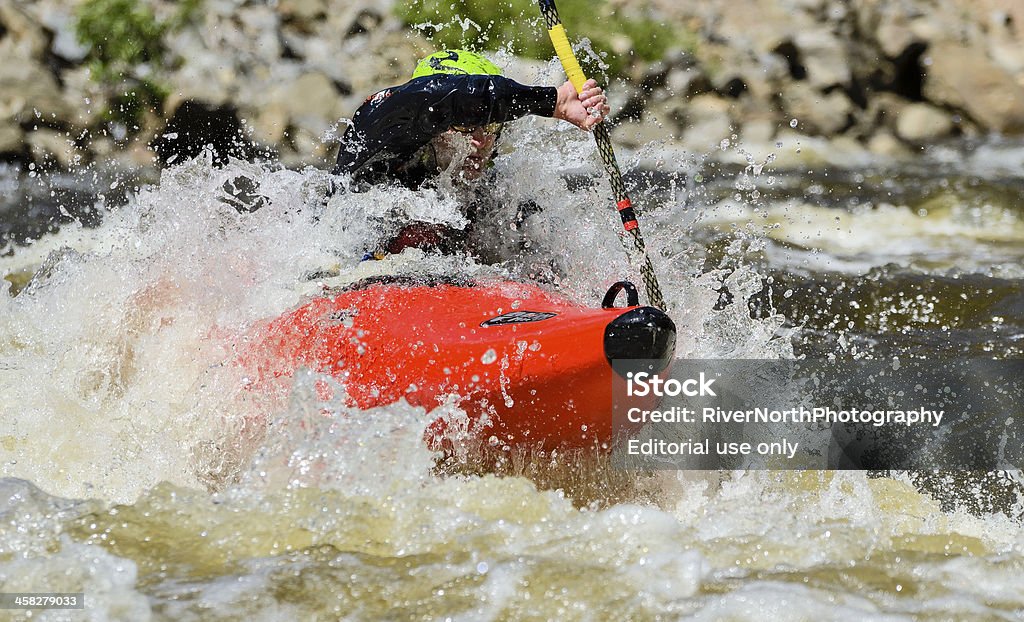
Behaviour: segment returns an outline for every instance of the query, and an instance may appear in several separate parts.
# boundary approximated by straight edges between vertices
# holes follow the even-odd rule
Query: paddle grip
[[[558,23],[547,31],[552,42],[557,55],[569,80],[572,82],[578,93],[582,91],[586,78],[568,39],[563,25]]]

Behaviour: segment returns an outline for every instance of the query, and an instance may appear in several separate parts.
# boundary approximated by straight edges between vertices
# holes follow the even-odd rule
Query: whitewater
[[[288,170],[271,162],[215,164],[209,155],[168,167],[152,185],[129,181],[123,204],[96,197],[99,224],[72,222],[28,245],[10,245],[0,259],[3,275],[35,274],[0,297],[0,585],[5,592],[84,592],[88,608],[32,615],[47,620],[537,619],[724,620],[1013,620],[1024,613],[1024,534],[1013,486],[998,505],[990,483],[950,478],[960,497],[940,499],[911,474],[849,472],[621,472],[598,455],[531,455],[509,448],[498,465],[477,463],[472,448],[444,463],[422,443],[424,428],[439,413],[457,422],[464,416],[454,400],[431,415],[403,403],[362,412],[316,391],[323,378],[301,372],[286,394],[256,395],[233,357],[250,327],[295,307],[322,286],[381,272],[503,277],[541,282],[574,300],[596,305],[611,282],[639,279],[625,254],[589,136],[535,119],[509,131],[496,165],[496,190],[510,207],[485,215],[477,233],[488,257],[438,257],[409,252],[386,262],[359,262],[400,217],[466,226],[451,193],[384,188],[328,196],[329,176],[320,169]],[[782,186],[755,162],[715,186],[694,181],[709,165],[695,157],[667,166],[674,184],[638,188],[644,231],[679,336],[677,358],[794,358],[794,336],[804,330],[817,347],[839,348],[813,310],[744,304],[785,273],[793,283],[776,293],[780,306],[809,283],[831,283],[827,296],[845,304],[835,334],[847,352],[884,351],[863,327],[944,325],[951,314],[929,290],[900,285],[924,301],[911,309],[881,291],[868,310],[847,304],[861,277],[902,284],[893,256],[926,275],[948,276],[953,267],[1019,283],[1012,260],[1021,235],[1020,213],[1011,206],[959,207],[951,200],[923,215],[902,202],[837,210]],[[228,202],[224,186],[242,175],[258,182],[263,208],[241,213]],[[514,204],[536,200],[543,212],[514,227]],[[978,266],[965,263],[947,246],[934,243],[955,233]],[[627,171],[660,156],[654,147],[625,160]],[[0,619],[27,619],[25,611],[0,611]],[[981,351],[988,337],[969,339]],[[823,263],[837,276],[824,281]]]

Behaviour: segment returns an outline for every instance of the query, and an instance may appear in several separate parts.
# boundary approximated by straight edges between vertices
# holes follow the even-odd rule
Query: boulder
[[[645,112],[645,116],[649,116],[655,119],[664,126],[663,133],[678,133],[685,128],[688,117],[688,107],[687,100],[679,97],[669,97],[649,103]]]
[[[322,133],[340,117],[339,94],[330,78],[319,72],[308,72],[299,76],[294,80],[278,86],[271,91],[268,104],[278,110],[277,114],[288,119],[289,124],[302,129],[311,135],[316,136]]]
[[[62,96],[66,106],[75,113],[71,120],[76,126],[89,127],[101,121],[101,118],[108,106],[108,102],[105,90],[102,86],[92,79],[90,69],[86,66],[78,66],[62,72],[61,76],[63,84]]]
[[[183,60],[183,64],[166,77],[170,92],[164,106],[164,112],[169,118],[183,101],[201,101],[215,107],[226,105],[237,93],[239,76],[232,58],[236,53],[224,51],[215,52],[208,49],[206,40],[201,30],[187,29],[168,38],[169,47],[177,52]]]
[[[359,45],[346,46],[341,53],[329,61],[342,69],[344,80],[351,87],[353,94],[367,96],[385,87],[404,83],[409,79],[417,62],[426,55],[434,51],[434,46],[418,34],[401,31],[380,31],[360,38]]]
[[[287,18],[304,22],[309,22],[322,17],[327,14],[330,4],[329,0],[281,0],[278,4],[278,9],[283,16]]]
[[[279,34],[281,16],[269,6],[246,6],[238,10],[236,18],[240,28],[231,28],[225,32],[231,35],[230,42],[238,52],[234,57],[244,65],[261,64],[272,64],[280,60],[283,51]],[[216,46],[210,49],[216,53],[220,51]],[[223,32],[224,27],[231,24],[225,24],[219,30]]]
[[[951,41],[941,41],[933,45],[928,51],[924,60],[926,75],[924,87],[924,94],[927,100],[945,106],[963,110],[984,129],[1007,133],[1024,133],[1024,89],[1014,76],[996,64],[978,47],[967,47]]]
[[[72,63],[79,63],[84,60],[90,48],[80,43],[75,31],[76,21],[73,14],[75,7],[62,0],[41,0],[32,5],[33,13],[39,23],[46,27],[53,35],[50,50],[54,55],[63,60]]]
[[[288,114],[280,104],[272,103],[250,110],[243,111],[243,120],[253,133],[252,138],[259,143],[266,145],[276,145],[284,139],[290,120]]]
[[[1019,79],[1024,76],[1024,31],[1024,5],[1017,10],[1021,13],[1020,18],[1004,10],[997,10],[990,13],[987,28],[988,53],[995,63]]]
[[[0,118],[13,119],[20,123],[32,123],[35,119],[45,117],[47,121],[68,121],[73,113],[65,102],[59,86],[49,69],[37,62],[25,59],[0,58]]]
[[[639,148],[652,143],[662,143],[672,138],[672,125],[660,119],[654,114],[649,111],[640,121],[629,121],[617,124],[614,128],[613,135],[616,143],[632,148]]]
[[[522,58],[512,55],[497,55],[487,54],[502,70],[505,76],[525,84],[545,84],[554,85],[564,83],[565,77],[560,65],[556,65],[548,61]]]
[[[0,57],[11,56],[23,59],[41,59],[49,46],[50,35],[45,30],[40,23],[22,9],[19,3],[12,0],[0,0],[0,32],[5,33],[0,39]]]
[[[665,86],[674,96],[690,98],[710,91],[712,87],[710,82],[707,77],[701,69],[697,67],[685,68],[674,68],[670,70],[666,78]]]
[[[352,1],[336,3],[337,7],[328,14],[327,25],[329,31],[341,39],[346,39],[378,29],[385,20],[387,8],[367,0]]]
[[[909,156],[910,152],[905,145],[898,140],[895,136],[887,130],[882,129],[870,137],[867,143],[868,150],[873,154],[885,157],[896,158],[903,158]]]
[[[868,101],[867,109],[858,113],[859,123],[859,128],[864,136],[870,135],[878,128],[884,128],[894,131],[899,114],[909,102],[905,99],[892,93],[881,92],[874,93]]]
[[[786,115],[791,119],[795,119],[804,132],[829,136],[844,130],[849,124],[853,106],[847,96],[840,90],[834,90],[826,94],[820,92],[807,83],[797,82],[786,86],[781,95],[782,104]]]
[[[5,120],[0,120],[0,153],[10,153],[20,151],[23,145],[23,133],[20,127],[15,123]]]
[[[772,50],[782,41],[791,37],[795,34],[814,26],[815,22],[814,17],[803,11],[793,11],[796,7],[774,0],[749,3],[742,8],[726,3],[708,3],[703,18],[705,25],[702,35],[706,38],[722,42],[740,54],[755,54]],[[697,54],[703,58],[703,46],[698,46]]]
[[[730,114],[731,107],[730,102],[717,96],[708,94],[697,96],[691,100],[686,110],[686,127],[682,140],[686,145],[697,151],[701,151],[718,146],[722,140],[732,137],[733,132],[733,126]]]
[[[774,137],[779,128],[779,124],[771,120],[762,118],[749,120],[743,124],[741,135],[743,142],[761,145],[770,143]]]
[[[896,121],[896,133],[902,139],[912,143],[923,143],[948,137],[954,129],[954,124],[951,114],[925,103],[912,103],[903,108],[898,114]]]
[[[798,32],[792,41],[799,51],[806,70],[808,83],[819,90],[839,85],[849,85],[851,77],[848,55],[845,44],[831,32],[825,29],[820,28]]]
[[[49,162],[55,162],[65,169],[80,164],[83,156],[81,152],[70,139],[67,134],[46,128],[42,128],[25,133],[25,138],[32,156],[35,161],[44,163]]]
[[[851,5],[855,14],[857,28],[868,39],[876,45],[887,58],[895,58],[916,41],[920,41],[920,23],[916,29],[911,24],[923,14],[919,10],[914,9],[912,5],[875,0],[852,0]]]

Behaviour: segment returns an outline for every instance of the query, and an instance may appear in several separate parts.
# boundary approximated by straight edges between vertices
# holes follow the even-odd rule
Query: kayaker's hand
[[[565,120],[582,129],[588,131],[607,117],[610,111],[606,96],[595,80],[591,79],[584,83],[582,92],[577,93],[572,83],[567,81],[557,89],[557,97],[554,118]]]

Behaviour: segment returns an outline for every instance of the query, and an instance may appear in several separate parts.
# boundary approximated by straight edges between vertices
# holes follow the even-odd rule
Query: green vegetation
[[[90,48],[89,55],[95,75],[103,81],[140,63],[159,61],[163,54],[162,37],[166,29],[166,24],[159,22],[150,8],[136,0],[86,0],[79,8],[77,16],[77,33],[79,40]]]
[[[130,132],[136,130],[145,111],[160,107],[167,95],[166,87],[141,75],[138,69],[140,65],[151,64],[159,68],[166,64],[166,50],[163,44],[163,37],[167,32],[180,28],[196,15],[202,0],[185,0],[179,3],[174,14],[163,20],[159,20],[149,5],[141,0],[86,0],[77,9],[76,33],[81,43],[89,48],[88,59],[94,80],[105,85],[112,91],[111,104],[105,116],[108,120],[124,123]]]
[[[398,16],[409,26],[420,29],[439,47],[459,47],[478,50],[507,49],[527,58],[548,59],[554,55],[537,3],[532,0],[412,0],[397,6]],[[649,61],[658,60],[672,47],[692,51],[696,43],[695,35],[641,15],[627,15],[604,0],[560,0],[557,4],[560,16],[573,42],[589,37],[595,52],[603,56],[602,62],[608,65],[609,76],[623,76],[635,60]],[[587,54],[578,54],[579,60],[588,74],[600,75],[600,69]],[[628,37],[630,52],[623,54],[614,53],[616,40]]]

